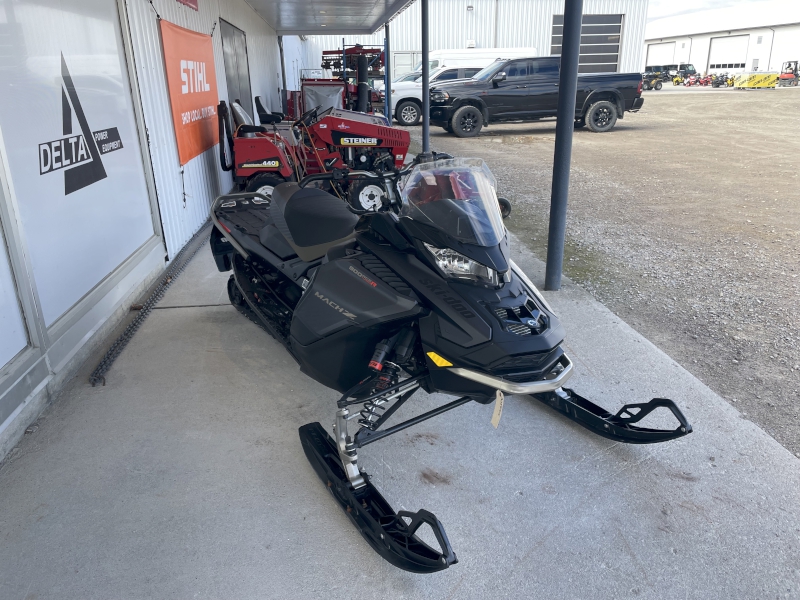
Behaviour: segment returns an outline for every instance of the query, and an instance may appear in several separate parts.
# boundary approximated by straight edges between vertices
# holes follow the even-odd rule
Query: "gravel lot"
[[[800,89],[742,90],[665,89],[645,93],[645,106],[638,114],[629,114],[608,134],[594,134],[584,129],[575,132],[564,273],[593,293],[598,299],[740,410],[743,417],[754,421],[800,457],[800,181]],[[433,127],[431,137],[434,150],[484,158],[499,181],[500,192],[511,200],[514,210],[506,225],[543,260],[546,252],[555,121],[530,124],[505,124],[486,128],[477,139],[461,140]],[[411,128],[412,139],[420,140],[421,127]]]

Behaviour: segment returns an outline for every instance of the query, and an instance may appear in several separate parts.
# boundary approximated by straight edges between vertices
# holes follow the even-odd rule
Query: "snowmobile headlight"
[[[437,248],[426,243],[425,246],[434,258],[438,267],[446,277],[467,280],[477,283],[490,285],[496,288],[500,283],[500,279],[496,271],[461,254],[449,248]]]

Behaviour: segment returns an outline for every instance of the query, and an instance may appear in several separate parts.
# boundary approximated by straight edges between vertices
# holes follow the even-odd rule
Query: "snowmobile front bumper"
[[[515,382],[481,372],[459,367],[449,367],[448,371],[459,376],[484,385],[490,388],[499,390],[506,394],[517,395],[536,394],[550,392],[561,388],[573,374],[573,364],[565,353],[558,361],[562,369],[553,379],[541,379],[530,382]]]
[[[609,412],[569,389],[565,388],[532,396],[538,400],[546,404],[597,435],[619,442],[633,444],[645,444],[665,442],[682,437],[692,432],[692,427],[677,405],[671,400],[663,398],[655,398],[646,403],[625,405],[615,415]],[[639,427],[634,425],[658,408],[668,408],[680,424],[673,430],[664,430]]]
[[[336,444],[318,422],[307,424],[299,428],[299,434],[305,453],[313,468],[363,537],[380,556],[398,568],[417,573],[431,573],[443,570],[456,563],[457,559],[441,523],[432,513],[423,509],[415,513],[404,511],[395,512],[370,481],[367,473],[361,472],[365,484],[357,489],[350,483],[343,467]],[[420,527],[428,524],[442,550],[438,552],[414,535]]]

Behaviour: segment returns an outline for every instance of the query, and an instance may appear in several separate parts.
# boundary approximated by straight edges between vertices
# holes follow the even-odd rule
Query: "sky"
[[[744,5],[749,5],[753,6],[767,0],[649,0],[648,21],[671,16],[686,14],[688,18],[692,13],[704,10],[737,6]],[[783,0],[789,5],[799,0]]]

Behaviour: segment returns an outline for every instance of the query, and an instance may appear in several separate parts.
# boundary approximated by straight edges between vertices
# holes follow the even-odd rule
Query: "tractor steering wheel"
[[[295,127],[301,124],[306,127],[310,126],[314,119],[316,118],[317,112],[321,106],[318,106],[304,113],[300,118],[293,122],[292,127]]]

